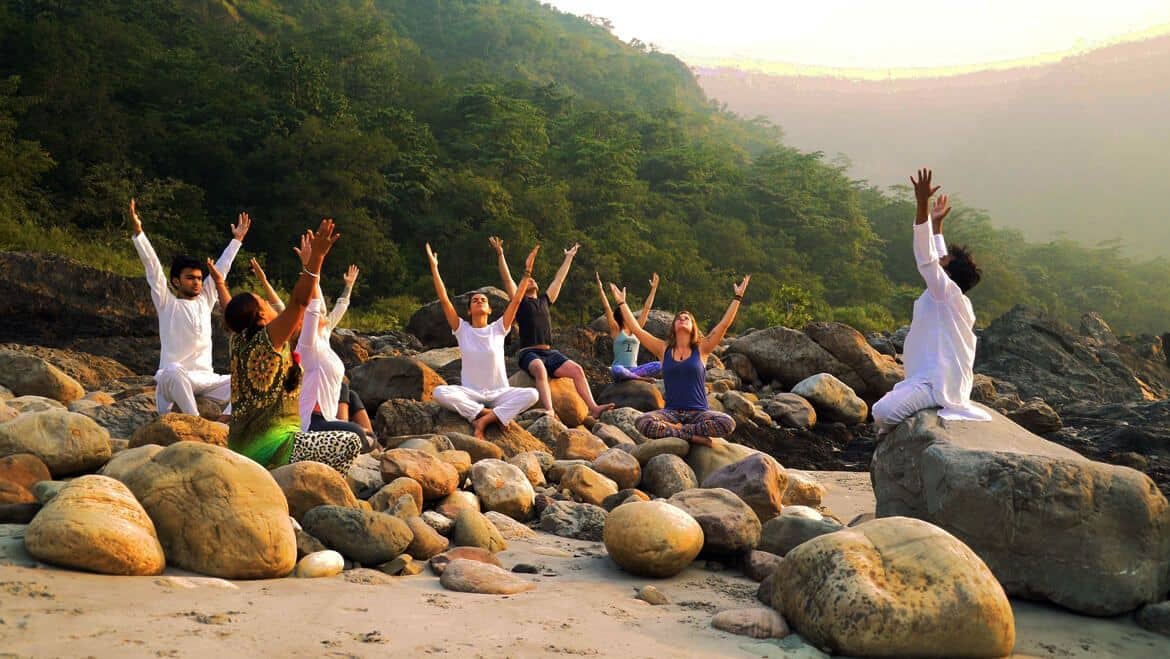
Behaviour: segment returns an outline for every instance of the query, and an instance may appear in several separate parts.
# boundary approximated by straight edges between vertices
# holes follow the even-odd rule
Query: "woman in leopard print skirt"
[[[362,439],[354,432],[340,431],[301,432],[299,399],[303,370],[288,344],[294,333],[301,325],[325,257],[337,238],[332,220],[323,220],[317,232],[307,231],[297,249],[303,268],[286,308],[278,313],[265,300],[251,293],[235,295],[225,307],[225,323],[231,332],[232,416],[228,441],[229,447],[269,468],[305,460],[321,462],[344,474],[362,447]]]

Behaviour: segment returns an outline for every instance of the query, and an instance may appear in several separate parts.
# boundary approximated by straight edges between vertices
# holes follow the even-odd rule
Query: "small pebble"
[[[647,585],[637,591],[636,598],[656,606],[670,604],[669,599],[664,595],[654,586]]]
[[[535,574],[540,573],[540,567],[536,565],[525,563],[518,563],[512,568],[512,572],[516,573]]]

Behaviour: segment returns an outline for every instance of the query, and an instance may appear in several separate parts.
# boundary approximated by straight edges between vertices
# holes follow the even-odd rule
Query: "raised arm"
[[[336,299],[334,304],[328,315],[328,328],[331,331],[337,327],[348,308],[353,287],[360,272],[356,265],[351,264],[343,278],[345,286],[341,295]]]
[[[580,243],[575,243],[571,248],[564,250],[565,256],[564,260],[546,291],[550,304],[554,304],[559,296],[559,293],[570,269],[573,259],[580,247]]]
[[[653,273],[650,283],[650,290],[646,298],[642,309],[639,315],[639,327],[644,327],[648,319],[652,307],[659,281],[659,277],[657,273]]]
[[[959,289],[947,275],[940,262],[940,258],[945,255],[938,253],[938,244],[934,238],[934,231],[936,227],[941,231],[943,221],[950,210],[947,195],[941,195],[936,201],[932,210],[930,206],[930,198],[940,187],[932,185],[932,171],[924,169],[919,171],[917,181],[912,176],[911,181],[914,187],[917,204],[913,241],[913,245],[917,268],[924,280],[929,294],[933,299],[942,300]]]
[[[212,280],[217,291],[217,296],[221,309],[225,309],[230,302],[232,297],[228,288],[224,277],[218,270],[214,262],[208,257],[207,262],[209,276]]]
[[[497,254],[498,267],[504,289],[509,297],[513,297],[517,289],[516,284],[512,278],[503,249],[503,243],[502,239],[496,236],[489,237],[489,242]]]
[[[321,222],[317,231],[307,231],[301,239],[301,246],[293,249],[301,259],[302,270],[290,297],[289,303],[285,310],[279,313],[265,328],[274,347],[279,348],[285,344],[303,321],[304,314],[320,276],[321,268],[325,257],[341,235],[334,232],[335,227],[332,219],[326,219]]]
[[[285,305],[268,280],[265,273],[257,259],[253,258],[249,261],[253,273],[256,277],[264,290],[266,298],[269,303],[277,312],[285,310]]]
[[[145,269],[147,281],[151,291],[151,295],[156,308],[160,308],[168,302],[170,298],[166,274],[150,242],[144,234],[141,221],[136,211],[136,200],[131,199],[129,208],[132,225],[132,242]]]
[[[723,317],[700,342],[700,351],[701,359],[705,363],[709,355],[717,348],[735,319],[743,297],[750,280],[750,275],[747,275],[739,284],[734,287],[734,297]]]
[[[665,352],[666,342],[644,330],[636,321],[626,302],[626,292],[625,288],[619,289],[616,284],[610,283],[611,291],[618,309],[622,315],[625,326],[638,338],[641,346],[649,351],[661,360]]]
[[[603,304],[604,312],[609,328],[611,338],[616,338],[620,331],[610,306],[609,301],[600,278],[599,273],[595,273],[596,281],[601,299]]]
[[[425,248],[437,297],[439,301],[445,317],[452,332],[458,330],[461,320],[449,298],[448,293],[439,273],[437,255],[428,243]]]
[[[251,220],[247,213],[239,213],[236,224],[231,225],[231,230],[233,237],[215,264],[217,270],[226,278],[230,270],[234,260],[251,225]],[[215,302],[218,294],[215,286],[207,286],[205,281],[202,294],[208,296],[211,302]]]

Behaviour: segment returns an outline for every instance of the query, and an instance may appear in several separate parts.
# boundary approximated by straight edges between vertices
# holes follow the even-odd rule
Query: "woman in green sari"
[[[344,431],[302,432],[298,404],[303,370],[289,342],[301,325],[325,257],[339,237],[331,219],[325,219],[316,232],[306,231],[299,248],[294,248],[302,263],[302,270],[285,309],[278,314],[267,301],[251,293],[235,295],[225,307],[225,322],[231,333],[231,385],[232,413],[228,443],[230,448],[269,468],[305,460],[321,462],[344,474],[361,449],[363,440],[355,433]]]

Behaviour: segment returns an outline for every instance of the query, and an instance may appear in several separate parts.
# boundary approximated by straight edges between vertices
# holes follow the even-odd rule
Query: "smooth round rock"
[[[357,508],[357,500],[342,475],[330,466],[315,461],[301,461],[276,468],[270,472],[287,499],[291,516],[298,521],[302,521],[305,514],[313,508],[323,505],[330,505]]]
[[[642,473],[641,488],[650,494],[664,498],[668,498],[679,492],[699,487],[699,483],[692,468],[679,456],[672,454],[661,454],[650,459],[644,466]]]
[[[493,552],[477,547],[454,547],[442,553],[434,556],[428,562],[433,573],[440,576],[449,564],[456,560],[472,560],[502,568],[502,564]]]
[[[323,505],[309,510],[302,521],[305,531],[322,541],[327,547],[339,551],[342,555],[365,565],[375,565],[387,562],[404,552],[414,537],[406,522],[390,515],[341,506]]]
[[[724,611],[716,614],[712,621],[712,627],[733,634],[763,639],[770,638],[784,638],[790,634],[790,630],[784,618],[772,608],[752,608]]]
[[[455,517],[455,527],[451,539],[452,543],[457,546],[463,546],[478,547],[495,553],[507,549],[507,543],[497,528],[481,513],[471,510],[463,510]]]
[[[428,501],[448,496],[459,487],[459,474],[457,468],[439,459],[436,455],[415,449],[392,449],[382,453],[381,464],[381,472],[385,482],[390,482],[399,477],[409,477],[419,483],[422,489],[424,499]]]
[[[109,433],[88,416],[63,410],[50,410],[24,414],[0,425],[0,455],[10,455],[20,453],[30,453],[41,459],[55,477],[94,471],[109,461],[112,455]]]
[[[597,456],[592,463],[592,469],[614,481],[620,489],[628,489],[637,487],[642,477],[642,467],[636,458],[628,452],[617,448],[611,448]]]
[[[605,522],[603,541],[610,556],[620,567],[635,575],[651,577],[669,577],[681,572],[694,560],[703,547],[704,539],[702,528],[694,518],[678,508],[661,501],[626,503],[610,512]]]
[[[517,520],[524,521],[533,516],[535,492],[530,481],[519,467],[501,460],[487,459],[478,462],[472,466],[471,473],[472,485],[486,511],[495,511]]]
[[[617,492],[619,488],[614,481],[585,465],[574,465],[567,470],[560,481],[561,488],[570,491],[576,499],[595,505],[600,505],[606,497]]]
[[[753,549],[759,544],[761,533],[761,523],[752,509],[733,493],[724,488],[711,489],[693,489],[679,492],[670,497],[667,502],[685,511],[697,521],[703,530],[705,540],[704,551],[709,554],[740,554]]]
[[[535,584],[499,567],[474,560],[458,559],[450,562],[440,577],[440,584],[446,589],[459,592],[485,594],[510,595],[535,589]]]
[[[318,578],[335,576],[343,571],[345,563],[343,556],[335,550],[324,550],[305,555],[296,565],[294,575],[299,578]]]

